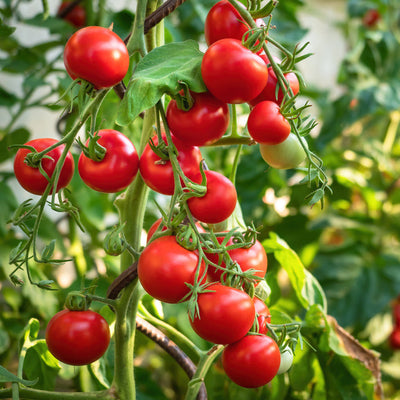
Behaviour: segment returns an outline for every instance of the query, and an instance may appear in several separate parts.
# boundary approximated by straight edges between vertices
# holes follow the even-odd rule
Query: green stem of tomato
[[[186,393],[185,400],[195,400],[202,384],[204,383],[205,377],[208,372],[209,368],[211,367],[215,360],[220,354],[225,346],[219,345],[214,345],[208,352],[204,352],[199,361],[196,372],[189,383],[187,392]]]
[[[139,0],[137,3],[135,18],[133,23],[132,32],[127,44],[127,48],[130,55],[136,52],[140,53],[142,57],[147,53],[146,49],[144,33],[144,24],[146,16],[147,5],[148,1],[146,0]]]
[[[19,389],[19,394],[20,398],[38,400],[115,400],[115,396],[112,396],[108,390],[104,391],[88,392],[63,392],[49,391],[30,388],[25,387],[21,386]],[[5,389],[0,389],[0,399],[10,399],[12,395],[12,388]]]

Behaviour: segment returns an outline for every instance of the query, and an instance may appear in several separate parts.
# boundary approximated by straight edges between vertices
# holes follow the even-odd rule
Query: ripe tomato
[[[26,190],[31,193],[39,195],[43,194],[48,184],[48,181],[44,175],[40,172],[39,168],[28,166],[24,161],[27,154],[32,152],[30,149],[21,148],[17,151],[14,163],[14,172],[17,179],[21,186]],[[74,161],[71,153],[68,152],[61,170],[57,185],[56,192],[68,185],[72,178],[74,170]],[[41,165],[47,175],[51,178],[54,172],[57,163],[66,145],[60,145],[46,154],[49,158],[42,158]],[[24,144],[30,146],[31,146],[40,152],[57,143],[57,139],[47,138],[41,138],[39,139],[34,139]]]
[[[263,159],[272,167],[278,169],[288,169],[295,168],[303,162],[306,156],[306,154],[299,141],[297,137],[294,133],[290,133],[286,140],[281,143],[273,145],[260,144],[260,152]],[[303,143],[307,146],[306,139],[302,138]]]
[[[256,142],[271,145],[278,144],[282,142],[290,135],[291,127],[287,119],[281,114],[279,106],[275,102],[269,101],[262,101],[255,106],[251,111],[249,115],[247,124],[249,133],[250,135]]]
[[[213,224],[220,223],[229,217],[233,212],[235,208],[237,200],[237,193],[235,187],[231,181],[223,175],[214,171],[207,170],[205,173],[207,180],[206,186],[207,190],[204,196],[200,197],[192,197],[188,199],[187,203],[193,217],[204,223]]]
[[[236,39],[241,41],[243,37],[250,28],[240,14],[230,2],[226,0],[221,0],[212,7],[208,13],[205,21],[204,30],[206,42],[209,46],[213,43],[221,39],[228,38]],[[262,19],[261,19],[254,20],[258,26],[266,25]]]
[[[139,167],[142,178],[149,187],[155,191],[167,195],[173,195],[175,186],[172,166],[169,160],[163,161],[158,155],[154,153],[149,144],[147,144],[140,158]],[[187,177],[195,182],[200,183],[201,181],[200,164],[202,157],[200,150],[194,146],[188,146],[178,139],[172,136],[172,140],[179,153],[177,157],[180,165],[184,173]],[[156,135],[153,139],[154,144],[158,145],[158,139]],[[164,140],[166,143],[166,139],[164,136]]]
[[[204,339],[213,343],[220,344],[227,344],[235,342],[245,336],[252,326],[255,316],[255,309],[254,304],[250,296],[243,291],[217,283],[214,283],[206,288],[211,292],[204,292],[199,294],[198,298],[199,316],[196,315],[193,320],[189,317],[190,323],[195,332]]]
[[[381,18],[381,16],[378,10],[374,9],[370,9],[368,10],[367,10],[362,19],[362,21],[363,25],[367,28],[372,28],[376,27],[377,24]]]
[[[242,387],[251,388],[261,387],[271,381],[277,374],[280,364],[280,353],[279,348],[275,341],[270,337],[265,335],[247,335],[238,341],[225,347],[222,354],[222,363],[225,372],[231,380]]]
[[[191,291],[185,283],[194,284],[196,271],[199,260],[197,253],[186,249],[177,243],[175,236],[163,236],[152,241],[143,251],[139,258],[138,265],[138,274],[139,280],[146,292],[157,299],[169,303],[178,303]],[[203,276],[205,269],[205,265],[202,260],[198,277],[199,282]],[[205,282],[205,275],[201,283]]]
[[[204,82],[209,91],[216,97],[222,101],[228,103],[243,103],[248,102],[260,94],[267,82],[268,78],[268,69],[264,61],[257,55],[253,53],[242,45],[241,41],[228,38],[219,40],[211,45],[204,54],[201,66],[201,71]]]
[[[69,39],[65,47],[64,54],[64,63],[67,71],[73,80],[78,78],[83,79],[93,84],[96,89],[112,87],[122,80],[128,71],[129,63],[129,55],[126,47],[122,39],[109,29],[98,26],[90,26],[81,29],[74,33]]]
[[[63,19],[68,22],[75,27],[78,28],[85,26],[86,22],[86,12],[85,8],[81,5],[80,4],[76,4],[72,9]],[[63,1],[59,7],[57,14],[59,15],[67,7],[73,2],[71,1]]]
[[[139,164],[139,158],[136,150],[132,142],[124,135],[118,131],[110,129],[98,130],[95,135],[100,136],[97,143],[101,145],[106,149],[105,157],[100,161],[96,161],[89,158],[83,153],[80,156],[78,163],[78,171],[83,181],[91,188],[99,192],[112,193],[120,191],[126,188],[133,180],[138,172]],[[86,143],[88,146],[89,140]]]
[[[266,326],[266,322],[269,323],[271,322],[271,315],[269,309],[265,303],[263,301],[256,297],[254,297],[253,300],[256,312],[258,325],[258,330],[256,331],[260,334],[266,334],[268,330]]]
[[[48,348],[55,358],[64,363],[72,365],[84,365],[92,363],[101,357],[107,349],[110,339],[110,333],[108,324],[104,318],[99,314],[91,310],[81,311],[73,311],[66,309],[54,315],[47,326],[45,336]]]
[[[281,87],[279,87],[278,94],[276,92],[278,81],[276,75],[271,66],[268,69],[268,77],[267,82],[265,86],[259,95],[248,102],[252,107],[259,103],[266,100],[275,102],[280,105],[282,103],[284,95]],[[299,90],[299,82],[297,77],[295,73],[289,72],[284,75],[289,84],[289,85],[292,90],[294,95],[298,94]],[[260,56],[267,66],[269,61],[265,54]]]
[[[232,260],[237,263],[242,271],[246,271],[250,269],[256,270],[255,275],[264,278],[268,265],[268,261],[266,253],[261,243],[257,240],[254,245],[249,248],[240,248],[229,250],[227,251]],[[210,266],[208,269],[208,277],[214,281],[220,281],[223,270]],[[207,253],[207,258],[212,262],[225,268],[226,266],[225,262],[220,259],[220,255],[216,253]],[[233,244],[232,238],[228,240],[226,245],[229,246]],[[217,237],[218,242],[221,243],[225,239],[222,237]]]
[[[389,343],[391,348],[394,349],[400,349],[400,329],[399,327],[395,327],[391,333],[389,337]]]
[[[166,114],[168,125],[173,135],[188,145],[201,146],[208,145],[215,142],[223,136],[229,125],[229,110],[227,104],[217,99],[210,92],[200,93],[191,92],[194,102],[194,104],[190,110],[186,111],[179,109],[175,100],[171,100],[167,108]]]

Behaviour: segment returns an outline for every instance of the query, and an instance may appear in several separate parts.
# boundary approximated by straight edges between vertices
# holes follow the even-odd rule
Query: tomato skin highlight
[[[63,19],[68,22],[72,25],[77,28],[81,28],[86,25],[86,12],[85,8],[81,5],[80,4],[76,4],[73,8]],[[63,1],[59,7],[57,14],[58,14],[62,13],[64,9],[72,3],[72,1]]]
[[[248,130],[250,135],[256,142],[269,145],[275,145],[281,143],[289,136],[291,129],[290,123],[288,121],[280,112],[280,107],[275,102],[269,101],[263,101],[255,105],[255,106],[250,112],[248,119]]]
[[[120,82],[125,76],[129,67],[129,55],[126,46],[121,38],[109,29],[97,26],[90,26],[81,29],[74,33],[69,39],[64,50],[64,63],[67,71],[73,80],[78,78],[83,79],[93,84],[96,89],[108,88],[113,86]]]
[[[214,224],[222,222],[232,214],[236,206],[237,200],[237,193],[235,187],[231,181],[223,175],[215,171],[207,170],[205,173],[207,180],[207,191],[203,197],[192,197],[188,199],[187,203],[193,217],[204,223]]]
[[[30,149],[20,148],[17,152],[14,161],[14,173],[19,183],[24,189],[33,194],[39,195],[43,194],[48,184],[48,181],[45,176],[41,174],[39,168],[35,168],[27,165],[24,161],[27,154],[32,152]],[[65,187],[69,184],[72,178],[74,170],[74,160],[72,155],[69,151],[61,169],[56,192]],[[42,157],[41,164],[44,170],[50,178],[53,174],[57,163],[66,145],[61,145],[45,154],[53,159],[43,158]],[[42,151],[58,142],[56,139],[50,138],[41,138],[28,141],[25,145],[34,147],[38,152]],[[49,192],[52,193],[53,189]]]
[[[200,293],[198,297],[199,316],[196,315],[193,320],[189,317],[190,323],[194,331],[202,338],[213,343],[220,344],[227,344],[235,342],[245,336],[252,326],[255,315],[255,309],[253,301],[248,294],[241,290],[226,286],[219,283],[215,283],[207,287],[210,292]]]
[[[268,70],[266,65],[262,59],[257,55],[253,53],[242,45],[241,41],[234,39],[226,38],[213,43],[206,51],[203,57],[201,67],[201,71],[204,82],[209,91],[217,98],[226,103],[230,103],[235,104],[248,102],[260,94],[267,82],[268,78]]]
[[[246,271],[250,269],[256,270],[255,275],[263,279],[267,271],[268,261],[266,253],[261,243],[257,239],[255,244],[249,248],[240,248],[229,250],[227,251],[232,260],[237,263],[242,271]],[[209,266],[208,271],[208,276],[211,281],[220,281],[223,271],[212,266]],[[219,262],[220,255],[216,253],[206,253],[207,257],[210,261],[223,267],[227,267],[224,261]],[[227,241],[226,247],[233,244],[232,238]],[[225,239],[222,237],[217,237],[218,242],[221,243]]]
[[[94,134],[100,137],[97,143],[104,147],[106,151],[104,158],[100,161],[92,160],[83,153],[81,153],[78,163],[78,170],[81,177],[86,185],[99,192],[112,193],[118,192],[126,188],[134,180],[139,168],[139,158],[136,149],[131,141],[124,135],[118,131],[110,129],[103,129]],[[86,146],[90,143],[88,139]]]
[[[225,347],[222,354],[222,363],[225,372],[232,381],[241,386],[247,388],[254,388],[263,386],[272,380],[277,374],[281,360],[279,348],[275,341],[271,337],[264,335],[247,335],[238,341]]]
[[[250,28],[233,5],[226,0],[221,0],[214,5],[209,11],[206,18],[204,28],[204,32],[207,45],[209,46],[213,43],[221,39],[228,38],[236,39],[241,41],[243,37]],[[261,19],[254,20],[258,26],[266,25],[262,19]]]
[[[294,133],[290,133],[288,137],[284,141],[280,143],[275,145],[271,145],[261,144],[259,146],[261,155],[265,162],[269,164],[272,167],[278,169],[288,169],[295,168],[301,164],[306,158],[306,154],[299,141],[297,137]],[[307,146],[306,139],[302,138],[303,143]]]
[[[149,144],[147,144],[140,158],[139,164],[139,168],[141,175],[147,186],[159,193],[167,195],[173,195],[175,186],[172,166],[169,160],[163,161],[151,148]],[[188,146],[178,139],[171,135],[174,144],[178,151],[177,159],[185,175],[190,179],[197,183],[201,183],[200,163],[202,160],[202,156],[198,147],[194,146]],[[158,145],[158,139],[156,135],[153,139],[154,144]],[[163,141],[167,142],[165,136]]]
[[[179,303],[190,291],[186,283],[193,284],[195,280],[195,275],[198,262],[198,253],[188,250],[178,244],[176,240],[175,236],[163,236],[152,241],[143,251],[138,262],[138,274],[139,280],[146,292],[156,299],[169,303]],[[200,268],[198,279],[203,278],[201,282],[204,283],[206,279],[204,262],[202,261]]]
[[[46,342],[49,350],[55,358],[64,363],[77,366],[89,364],[97,360],[104,354],[108,347],[110,339],[110,333],[107,321],[99,314],[91,310],[81,311],[73,311],[66,309],[54,315],[47,326],[45,334]]]
[[[229,124],[229,112],[228,105],[214,97],[211,93],[207,92],[201,93],[196,93],[192,92],[191,94],[195,103],[190,110],[186,111],[179,109],[175,100],[171,100],[167,107],[166,116],[169,127],[174,136],[181,140],[187,145],[200,146],[209,145],[215,142],[225,134]]]

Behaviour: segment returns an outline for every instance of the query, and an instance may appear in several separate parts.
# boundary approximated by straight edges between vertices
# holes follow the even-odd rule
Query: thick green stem
[[[78,393],[74,392],[64,392],[48,391],[29,388],[23,387],[19,387],[19,394],[20,398],[26,399],[49,400],[115,400],[115,397],[111,395],[109,391],[87,392],[82,392]],[[0,399],[10,399],[12,388],[0,390]]]

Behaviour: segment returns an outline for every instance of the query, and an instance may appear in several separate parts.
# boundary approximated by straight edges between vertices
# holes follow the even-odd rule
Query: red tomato
[[[104,318],[99,314],[91,310],[81,311],[73,311],[66,309],[54,315],[47,326],[45,336],[48,348],[55,358],[64,363],[72,365],[84,365],[92,363],[101,357],[107,349],[110,339],[110,333],[108,324]]]
[[[370,9],[368,10],[367,10],[362,19],[363,25],[368,28],[374,28],[377,24],[381,18],[381,16],[378,10],[374,9]]]
[[[395,327],[395,328],[392,332],[389,337],[389,343],[391,348],[394,349],[400,349],[400,329],[399,327]]]
[[[303,162],[306,157],[306,154],[297,137],[294,133],[290,133],[288,137],[282,142],[278,144],[272,145],[260,144],[260,152],[263,159],[272,167],[278,169],[288,169],[295,168]],[[306,139],[302,138],[303,143],[307,146]]]
[[[166,114],[168,125],[173,135],[188,145],[201,146],[212,144],[222,137],[227,129],[229,124],[229,110],[227,104],[215,98],[212,94],[207,92],[203,93],[196,93],[192,92],[191,94],[195,103],[190,110],[186,111],[179,109],[175,100],[171,100],[167,108]]]
[[[152,241],[143,251],[139,258],[138,265],[138,275],[140,282],[147,293],[159,300],[169,303],[177,303],[190,293],[190,290],[186,283],[193,284],[195,280],[196,271],[199,260],[197,253],[186,249],[177,243],[175,236],[163,236]],[[202,260],[198,277],[199,282],[203,276],[205,271],[205,265]],[[205,282],[205,275],[201,283]]]
[[[246,271],[250,269],[256,270],[255,275],[264,278],[268,265],[268,261],[266,253],[261,243],[257,240],[254,245],[249,248],[241,248],[229,250],[227,251],[232,260],[237,263],[242,271]],[[220,281],[223,271],[212,266],[208,268],[208,277],[214,281]],[[226,266],[225,261],[219,261],[220,255],[216,253],[207,253],[207,258],[212,262],[225,268]],[[232,238],[228,240],[226,245],[229,246],[233,244]],[[221,243],[225,239],[222,237],[217,237],[218,242]]]
[[[126,47],[122,39],[109,29],[98,26],[89,26],[79,30],[72,35],[65,46],[64,55],[64,63],[67,71],[73,80],[78,78],[83,79],[93,84],[97,89],[112,87],[122,80],[128,71],[129,63],[129,55]]]
[[[204,196],[200,197],[192,197],[188,199],[187,203],[193,217],[204,223],[213,224],[220,223],[229,217],[233,212],[236,206],[237,199],[237,195],[235,187],[231,181],[223,175],[214,171],[207,170],[205,173],[207,180],[206,186],[207,190]]]
[[[277,95],[276,90],[278,83],[276,75],[271,66],[268,69],[268,78],[267,82],[265,86],[259,95],[248,102],[252,107],[259,103],[266,100],[272,101],[280,105],[282,103],[284,95],[280,86]],[[297,77],[295,73],[289,72],[284,75],[289,84],[289,85],[292,90],[294,95],[298,94],[299,90],[299,82]],[[260,55],[260,56],[267,66],[269,63],[268,58],[264,55]]]
[[[256,312],[258,325],[258,331],[256,331],[260,334],[266,334],[268,330],[266,326],[266,322],[269,323],[271,322],[271,315],[269,309],[265,303],[263,301],[256,297],[254,297],[253,300]]]
[[[139,167],[142,178],[149,187],[155,191],[167,195],[173,195],[175,186],[172,166],[169,160],[163,161],[158,155],[154,153],[149,144],[147,144],[140,158]],[[186,176],[193,181],[199,183],[201,182],[200,163],[202,160],[202,156],[198,147],[185,145],[182,141],[172,136],[172,140],[179,153],[177,157],[180,165],[185,175]],[[154,144],[158,145],[158,139],[156,135],[153,139]],[[164,140],[166,143],[166,139],[164,136]]]
[[[204,54],[201,67],[201,71],[204,82],[210,92],[216,97],[222,101],[228,103],[243,103],[248,102],[260,94],[267,83],[268,77],[268,69],[264,61],[257,55],[253,53],[242,45],[240,40],[226,38],[213,43]]]
[[[85,26],[86,22],[86,12],[85,8],[81,5],[80,4],[76,4],[72,9],[73,10],[69,11],[67,15],[63,17],[64,20],[68,22],[75,27],[78,28]],[[72,3],[72,1],[63,1],[59,7],[57,14],[58,14],[62,13],[64,9]]]
[[[27,154],[32,152],[30,149],[21,148],[17,151],[14,163],[14,172],[17,179],[21,186],[26,190],[31,193],[39,195],[43,194],[48,184],[48,181],[45,176],[41,174],[39,168],[35,168],[27,165],[24,161]],[[57,191],[67,186],[72,178],[74,170],[74,161],[71,153],[68,152],[60,173],[57,185]],[[44,170],[51,179],[54,172],[57,162],[64,151],[65,145],[61,145],[45,154],[51,158],[42,158],[41,163]],[[38,139],[34,139],[24,144],[30,146],[31,146],[40,152],[53,145],[58,142],[56,139],[48,138],[42,138]]]
[[[249,133],[250,135],[256,142],[271,145],[278,144],[282,142],[290,135],[291,127],[287,119],[281,114],[279,106],[275,102],[269,101],[262,101],[255,106],[251,111],[249,115],[247,124]]]
[[[279,348],[275,341],[271,337],[264,335],[247,335],[238,341],[225,347],[222,354],[222,362],[225,372],[231,380],[242,387],[251,388],[261,387],[271,381],[277,374],[279,367],[281,358]]]
[[[90,187],[96,191],[110,193],[118,192],[126,188],[133,180],[138,172],[139,164],[139,158],[136,150],[132,142],[124,135],[120,132],[110,129],[98,130],[95,135],[100,136],[97,143],[101,145],[106,149],[105,157],[100,161],[96,161],[89,158],[83,153],[80,156],[78,164],[78,171],[83,181]],[[86,143],[88,146],[89,140]]]
[[[245,336],[252,326],[255,318],[255,309],[254,304],[250,296],[243,291],[230,287],[221,285],[220,283],[215,283],[207,287],[208,292],[200,293],[198,297],[199,316],[196,315],[193,320],[189,317],[190,322],[192,327],[197,334],[204,339],[213,343],[220,344],[227,344],[235,342]]]
[[[400,325],[400,298],[398,298],[393,302],[392,309],[393,319],[396,325]]]
[[[236,9],[228,0],[221,0],[212,7],[208,13],[205,21],[204,30],[206,42],[209,46],[213,43],[221,39],[228,38],[236,39],[241,41],[243,37],[250,28]],[[258,26],[266,25],[262,19],[261,19],[254,20]]]

